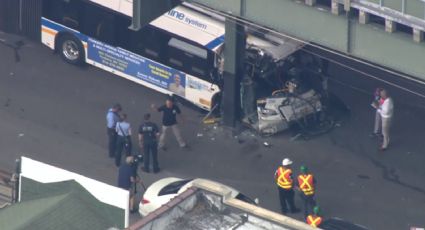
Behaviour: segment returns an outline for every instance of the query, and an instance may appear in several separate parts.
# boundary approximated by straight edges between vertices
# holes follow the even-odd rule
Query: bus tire
[[[58,38],[58,43],[57,50],[64,61],[74,65],[80,65],[84,63],[85,55],[85,51],[83,45],[79,39],[78,39],[74,36],[68,34],[64,34]]]

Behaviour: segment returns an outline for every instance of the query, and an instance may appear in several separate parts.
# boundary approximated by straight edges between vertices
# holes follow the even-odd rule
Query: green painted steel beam
[[[396,70],[425,80],[425,43],[416,43],[412,41],[412,36],[401,32],[390,34],[372,25],[365,25],[355,24],[353,27],[353,40],[352,55],[383,66],[389,67]]]
[[[176,6],[182,1],[178,0],[133,0],[133,13],[132,24],[129,28],[136,31],[147,25],[152,21],[162,15]]]
[[[307,6],[300,1],[283,0],[187,0],[186,1],[200,4],[225,13],[230,13],[235,16],[242,17],[252,22],[275,30],[287,35],[295,37],[308,42],[312,42],[350,55],[401,72],[408,74],[425,81],[425,42],[417,43],[414,42],[412,36],[401,32],[391,33],[386,33],[384,26],[360,25],[355,18],[349,25],[346,15],[333,15],[329,11]],[[420,12],[423,8],[416,4],[416,0],[408,0],[406,6],[406,11],[412,11],[415,16],[420,16]],[[394,9],[401,10],[401,0],[385,0],[385,5]],[[243,16],[241,16],[241,9],[243,9]],[[243,2],[244,6],[240,7]]]

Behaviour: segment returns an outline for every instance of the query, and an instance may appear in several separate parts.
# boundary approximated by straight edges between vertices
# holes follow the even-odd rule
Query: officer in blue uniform
[[[126,156],[130,156],[131,154],[132,146],[131,137],[132,133],[130,123],[127,122],[127,116],[126,114],[122,114],[120,118],[120,121],[116,123],[117,141],[116,146],[115,159],[115,163],[117,167],[119,167],[121,163],[122,153],[124,149]]]
[[[144,155],[144,166],[143,171],[150,173],[150,169],[149,167],[150,163],[150,157],[152,154],[153,168],[153,172],[156,173],[160,171],[157,158],[158,146],[157,138],[159,137],[159,131],[158,126],[154,123],[150,121],[151,115],[148,113],[144,115],[144,122],[140,125],[139,130],[139,146],[143,149]]]
[[[113,106],[108,111],[106,117],[107,132],[108,138],[108,147],[109,155],[110,159],[115,157],[116,145],[117,140],[116,123],[119,122],[119,118],[120,120],[119,112],[121,112],[122,108],[120,104],[116,104]]]

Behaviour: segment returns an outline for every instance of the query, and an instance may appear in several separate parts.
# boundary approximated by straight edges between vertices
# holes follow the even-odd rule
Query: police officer
[[[143,171],[150,173],[149,165],[150,163],[150,155],[152,155],[153,167],[153,172],[156,173],[160,171],[158,163],[157,154],[158,148],[157,139],[159,135],[159,131],[158,126],[154,123],[150,121],[151,115],[148,113],[144,115],[144,122],[140,125],[139,130],[139,146],[143,149],[144,155],[144,166]]]
[[[132,135],[131,128],[130,124],[127,121],[127,116],[126,114],[122,114],[120,118],[120,120],[116,125],[117,139],[115,157],[115,164],[118,168],[120,166],[121,162],[122,155],[122,151],[124,150],[126,154],[126,156],[130,156],[132,147],[131,136]]]
[[[275,180],[278,187],[280,201],[282,213],[286,214],[288,210],[287,204],[289,206],[291,213],[295,213],[299,211],[296,207],[294,201],[294,192],[293,187],[294,187],[292,171],[289,167],[293,162],[290,159],[286,158],[282,161],[282,165],[278,167],[278,168],[275,173]]]
[[[116,143],[117,135],[116,128],[116,124],[119,120],[119,113],[122,109],[120,104],[114,104],[108,111],[106,117],[108,141],[108,145],[109,155],[110,158],[114,158],[115,153],[116,149]]]
[[[304,216],[306,219],[308,215],[312,210],[316,203],[314,196],[315,194],[315,190],[316,180],[312,174],[308,172],[308,168],[306,166],[302,165],[300,168],[301,174],[297,176],[298,181],[297,186],[301,193],[300,195],[302,200],[303,200],[304,206]]]

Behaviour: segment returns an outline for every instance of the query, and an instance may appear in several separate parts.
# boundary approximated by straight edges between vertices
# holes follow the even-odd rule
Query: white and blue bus
[[[219,97],[222,85],[221,73],[224,60],[222,56],[224,44],[224,19],[219,16],[192,5],[187,4],[176,7],[153,21],[137,32],[127,28],[131,25],[132,9],[132,0],[44,0],[41,34],[42,43],[58,52],[64,60],[72,64],[88,63],[92,65],[165,94],[177,95],[206,110],[211,110],[219,101]],[[284,58],[302,47],[299,43],[278,38],[266,33],[252,34],[247,35],[247,59],[251,59],[250,70],[253,75],[262,75],[257,77],[264,78],[268,75],[276,74],[280,65]]]

